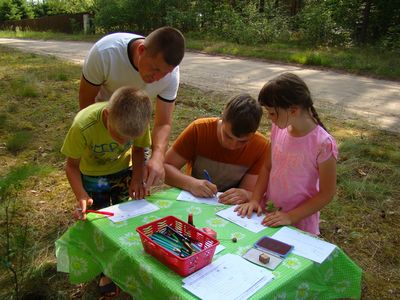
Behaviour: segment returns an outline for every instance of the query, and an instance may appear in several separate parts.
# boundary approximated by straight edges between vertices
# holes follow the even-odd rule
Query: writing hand
[[[214,197],[214,195],[218,192],[217,187],[216,185],[206,180],[197,179],[193,178],[193,182],[190,186],[190,188],[189,192],[191,192],[194,196],[199,197],[207,198]]]

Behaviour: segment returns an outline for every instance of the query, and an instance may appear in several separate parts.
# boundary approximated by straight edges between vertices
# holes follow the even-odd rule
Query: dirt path
[[[270,63],[254,60],[209,55],[193,52],[187,52],[181,66],[181,82],[196,87],[207,90],[230,92],[248,92],[255,97],[264,83],[271,78],[280,73],[287,71],[296,73],[306,81],[312,92],[317,106],[331,109],[345,118],[360,118],[389,131],[400,132],[400,86],[398,82],[374,79],[360,76],[356,76],[329,71],[302,68],[295,66]],[[45,41],[0,38],[0,44],[26,51],[46,55],[51,55],[81,64],[92,44],[84,42]]]

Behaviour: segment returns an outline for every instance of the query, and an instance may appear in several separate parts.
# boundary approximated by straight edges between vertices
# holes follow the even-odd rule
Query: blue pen
[[[211,184],[212,182],[212,180],[207,170],[205,169],[203,170],[204,176],[208,182],[209,181]]]

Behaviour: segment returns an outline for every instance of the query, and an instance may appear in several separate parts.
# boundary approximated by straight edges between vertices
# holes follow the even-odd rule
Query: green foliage
[[[313,1],[313,5],[309,5],[304,8],[298,16],[300,39],[311,45],[323,45],[350,46],[352,42],[351,36],[351,32],[343,23],[339,23],[336,18],[335,12],[332,8],[334,4],[333,1]]]
[[[6,146],[7,150],[14,154],[16,154],[21,151],[27,148],[32,138],[32,132],[24,130],[23,131],[19,131],[13,134],[6,144]]]
[[[36,18],[50,15],[65,14],[72,14],[77,13],[88,12],[89,13],[93,11],[93,4],[94,0],[48,0],[44,1],[40,1],[30,2],[30,6]]]
[[[168,0],[151,0],[143,1],[121,0],[114,1],[102,0],[96,0],[94,6],[96,12],[95,19],[95,24],[98,30],[105,32],[116,31],[132,31],[143,34],[147,34],[154,29],[165,25],[164,15],[166,15],[167,5],[171,6],[173,2],[169,3]]]
[[[0,22],[6,21],[9,20],[18,20],[20,19],[18,15],[18,9],[15,4],[13,4],[11,0],[2,0],[0,3]]]

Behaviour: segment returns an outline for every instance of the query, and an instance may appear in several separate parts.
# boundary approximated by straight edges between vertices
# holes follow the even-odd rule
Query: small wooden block
[[[270,259],[270,258],[267,254],[263,253],[259,255],[259,261],[264,264],[265,264],[269,263]]]

